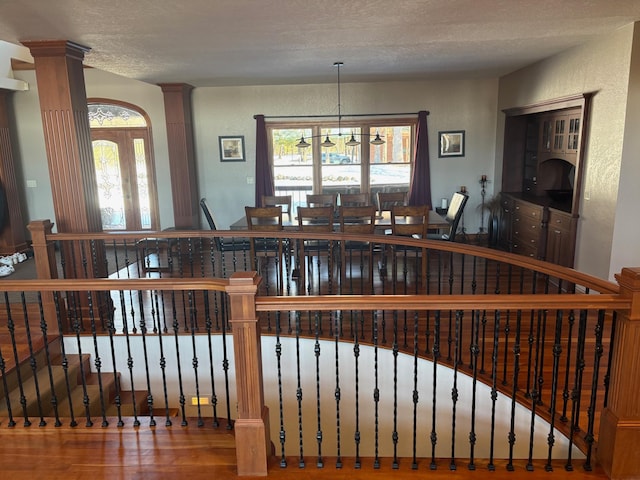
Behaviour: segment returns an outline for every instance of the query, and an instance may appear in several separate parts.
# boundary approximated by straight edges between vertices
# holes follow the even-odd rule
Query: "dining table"
[[[435,210],[428,211],[428,221],[427,230],[441,230],[449,228],[449,224],[445,218]],[[391,226],[391,211],[383,211],[377,213],[375,221],[377,231],[383,234],[385,230],[390,230]],[[282,221],[284,230],[297,230],[299,227],[297,218],[294,213],[290,214],[284,213]],[[248,230],[246,216],[243,216],[230,225],[230,230]],[[334,224],[336,230],[339,230],[339,217],[336,216]]]

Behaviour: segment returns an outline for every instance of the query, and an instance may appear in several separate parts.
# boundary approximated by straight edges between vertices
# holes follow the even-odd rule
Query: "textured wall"
[[[581,204],[575,265],[577,269],[604,278],[610,278],[610,261],[613,244],[614,223],[622,220],[616,216],[624,137],[631,50],[633,39],[634,25],[628,25],[594,42],[579,46],[501,78],[499,96],[499,109],[530,104],[540,101],[578,93],[595,92],[590,113],[583,174],[583,196]],[[501,130],[504,124],[501,120]]]

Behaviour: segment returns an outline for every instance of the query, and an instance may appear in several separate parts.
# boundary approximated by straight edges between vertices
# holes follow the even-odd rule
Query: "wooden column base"
[[[272,453],[272,448],[270,439],[269,412],[266,406],[263,409],[261,419],[237,419],[234,426],[235,434],[237,462],[237,472],[238,476],[267,476],[267,470],[268,460]],[[264,445],[265,448],[257,449],[253,450],[245,448],[238,448],[238,445],[242,446],[251,445]]]
[[[636,479],[640,477],[640,467],[638,461],[640,457],[640,421],[625,421],[620,419],[607,407],[603,412],[601,418],[597,457],[608,477],[613,480],[624,479]]]

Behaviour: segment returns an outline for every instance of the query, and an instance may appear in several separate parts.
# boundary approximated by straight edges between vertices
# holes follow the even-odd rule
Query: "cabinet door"
[[[549,214],[546,251],[545,259],[549,262],[564,266],[572,267],[574,262],[575,238],[575,220],[570,214],[552,209],[550,209]]]
[[[553,128],[552,151],[553,153],[558,154],[565,153],[565,142],[568,120],[567,115],[557,115],[553,120]]]
[[[553,119],[550,115],[545,115],[540,118],[540,140],[539,144],[538,153],[550,153],[552,149],[552,137],[554,125]]]
[[[577,114],[569,115],[567,119],[568,124],[567,127],[567,140],[565,146],[565,151],[568,153],[577,153],[579,147],[581,123],[580,112],[575,113]]]

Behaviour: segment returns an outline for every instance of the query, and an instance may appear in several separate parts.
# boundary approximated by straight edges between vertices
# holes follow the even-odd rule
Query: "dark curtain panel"
[[[255,178],[255,206],[261,206],[261,201],[262,195],[274,195],[274,184],[272,171],[269,164],[268,151],[267,133],[264,115],[257,115],[254,117],[256,120],[256,155]]]
[[[408,201],[409,205],[431,205],[430,171],[429,148],[427,125],[427,121],[428,111],[419,111],[418,116],[414,166],[409,191],[409,197]]]

